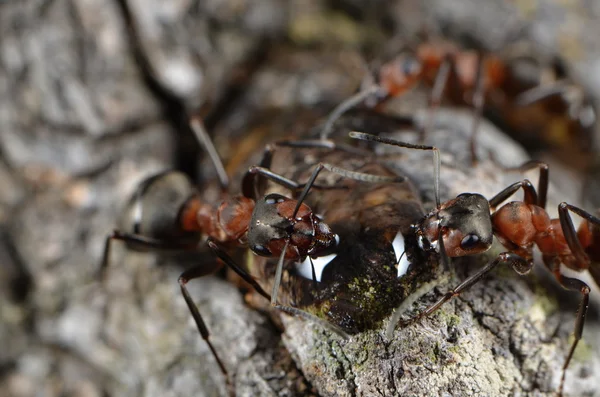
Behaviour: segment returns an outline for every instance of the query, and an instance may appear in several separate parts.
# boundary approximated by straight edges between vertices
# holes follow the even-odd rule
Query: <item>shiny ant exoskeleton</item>
[[[421,82],[432,87],[430,98],[430,116],[427,123],[432,123],[434,119],[433,115],[445,96],[455,103],[466,104],[474,107],[474,119],[471,132],[470,151],[473,162],[477,161],[476,147],[477,133],[485,102],[490,100],[514,117],[514,123],[528,123],[527,114],[515,111],[539,102],[549,102],[541,119],[548,119],[551,113],[560,112],[562,117],[567,119],[566,130],[575,129],[575,134],[584,135],[583,139],[588,140],[596,120],[594,107],[581,88],[561,76],[554,76],[554,80],[544,82],[541,75],[548,75],[536,64],[536,77],[521,75],[519,67],[532,61],[528,56],[516,56],[506,60],[493,54],[484,55],[478,51],[461,49],[448,42],[423,43],[412,52],[404,52],[378,68],[375,75],[367,74],[360,91],[337,106],[330,114],[321,132],[321,138],[326,139],[330,134],[336,120],[345,112],[362,103],[369,107],[379,108],[390,99],[401,96]],[[420,129],[422,142],[430,125]],[[559,138],[552,137],[545,140],[551,141]],[[568,135],[573,135],[572,131],[567,131]]]
[[[447,264],[450,258],[477,254],[489,250],[495,236],[507,250],[499,254],[495,259],[447,293],[435,303],[401,325],[406,326],[436,311],[444,303],[457,296],[480,280],[497,266],[503,264],[509,265],[520,275],[527,274],[533,267],[533,249],[535,244],[542,253],[544,263],[564,289],[579,291],[582,295],[575,324],[574,339],[564,364],[559,389],[559,396],[563,393],[565,374],[581,336],[588,307],[590,287],[581,280],[563,275],[560,267],[561,263],[575,271],[589,270],[596,283],[600,286],[600,219],[582,209],[564,202],[558,206],[559,219],[551,219],[545,209],[548,186],[548,166],[542,162],[531,161],[518,168],[523,171],[539,168],[538,190],[526,179],[509,186],[489,200],[479,194],[464,193],[444,203],[439,203],[438,189],[439,161],[435,166],[436,208],[413,226],[423,250],[438,252],[443,263]],[[363,133],[352,132],[350,136],[357,139],[383,143],[412,149],[416,146],[391,139]],[[399,320],[400,309],[392,317],[386,335],[391,336]],[[524,200],[502,204],[520,189],[524,191]],[[578,230],[576,230],[569,211],[584,219]],[[428,147],[437,154],[438,148]],[[428,149],[422,145],[419,149]]]
[[[345,332],[336,326],[298,309],[277,304],[277,296],[282,275],[284,259],[301,260],[318,257],[332,250],[338,243],[336,234],[303,202],[310,190],[320,172],[324,169],[355,180],[371,182],[396,182],[405,179],[400,177],[380,177],[346,170],[319,162],[306,184],[297,183],[260,166],[251,166],[242,186],[246,195],[225,198],[216,209],[203,200],[186,175],[174,171],[164,172],[146,179],[139,186],[130,203],[131,221],[126,231],[116,230],[107,237],[100,271],[105,272],[108,266],[112,240],[123,241],[133,248],[156,250],[197,250],[204,237],[208,237],[207,243],[216,256],[280,310],[311,320],[343,336]],[[231,246],[247,246],[256,254],[267,257],[279,258],[272,293],[267,293],[253,277],[227,254],[224,248]],[[226,367],[209,339],[210,333],[196,305],[189,294],[186,285],[190,280],[214,273],[215,266],[197,265],[183,272],[179,279],[182,294],[200,332],[222,372],[230,383]],[[216,168],[222,190],[226,193],[229,181],[219,158],[200,120],[192,117],[190,125],[202,145],[209,154]],[[294,192],[302,191],[296,200],[279,194],[261,196],[255,176],[264,177]],[[307,147],[323,147],[342,150],[331,143],[319,141],[303,143],[289,142],[288,146]]]

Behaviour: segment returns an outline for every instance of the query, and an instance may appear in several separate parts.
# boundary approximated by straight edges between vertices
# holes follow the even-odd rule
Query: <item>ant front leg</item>
[[[501,204],[510,197],[515,194],[518,190],[522,188],[524,193],[524,199],[523,201],[527,204],[531,204],[536,205],[539,201],[537,193],[534,187],[529,180],[525,179],[514,183],[503,190],[497,194],[491,199],[489,201],[490,209],[493,211]]]
[[[416,322],[423,318],[432,314],[444,304],[474,285],[499,265],[504,264],[510,265],[518,274],[525,274],[529,272],[533,266],[533,261],[522,257],[514,253],[509,252],[505,252],[498,255],[498,257],[477,272],[473,275],[469,277],[456,287],[448,292],[436,302],[411,319],[401,322],[401,326],[404,327]]]
[[[266,145],[261,161],[258,166],[251,166],[243,179],[242,184],[242,194],[247,197],[255,199],[261,198],[266,189],[264,178],[268,179],[292,191],[296,191],[301,189],[305,186],[275,173],[270,170],[275,151],[280,147],[285,147],[301,149],[313,149],[338,150],[359,156],[372,156],[371,152],[347,145],[334,142],[330,140],[300,140],[296,141],[281,141]],[[313,187],[317,189],[324,189],[325,187],[314,185]],[[265,177],[257,179],[259,175]]]
[[[139,234],[122,232],[118,230],[114,230],[111,234],[107,235],[105,242],[101,264],[99,269],[98,276],[103,282],[106,277],[106,273],[109,265],[112,242],[115,240],[122,241],[128,244],[132,244],[138,247],[156,251],[165,250],[190,250],[195,248],[195,245],[191,246],[190,244],[179,244],[169,241],[165,241],[144,236]]]
[[[544,209],[546,208],[548,188],[549,184],[549,167],[547,163],[541,161],[535,160],[531,160],[517,167],[504,168],[504,171],[509,172],[519,172],[523,173],[537,168],[539,173],[538,180],[538,185],[537,190],[538,198],[535,204],[540,207]]]
[[[184,271],[180,276],[178,280],[183,297],[191,313],[200,334],[207,344],[222,372],[226,376],[228,384],[231,385],[230,380],[226,369],[216,350],[209,339],[210,334],[197,306],[192,299],[187,288],[187,283],[192,280],[212,274],[216,269],[207,267],[204,265],[198,265]],[[220,247],[211,239],[208,239],[207,244],[216,255],[220,259],[230,268],[249,284],[260,294],[270,301],[271,296],[258,284],[251,275],[242,268],[236,264],[234,260]]]
[[[196,305],[190,295],[186,285],[191,280],[209,275],[213,273],[214,269],[209,270],[204,266],[194,266],[181,274],[178,280],[183,297],[190,311],[202,338],[207,344],[221,371],[227,379],[227,383],[230,383],[228,372],[224,364],[210,340],[210,333]]]

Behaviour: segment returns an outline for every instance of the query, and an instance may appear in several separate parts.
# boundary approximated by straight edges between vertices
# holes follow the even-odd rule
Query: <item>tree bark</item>
[[[264,142],[304,134],[335,105],[354,92],[364,73],[352,49],[368,46],[379,52],[385,43],[381,20],[387,20],[405,41],[425,26],[437,33],[440,25],[453,39],[477,38],[482,47],[496,50],[519,34],[547,53],[564,55],[593,95],[599,94],[600,84],[591,72],[600,54],[594,41],[597,15],[550,0],[536,2],[537,14],[520,3],[495,0],[364,2],[214,0],[189,2],[33,0],[0,2],[0,261],[0,396],[102,396],[226,395],[224,378],[194,326],[176,281],[184,266],[213,258],[206,250],[190,257],[160,258],[151,253],[132,252],[115,243],[105,284],[96,277],[106,235],[118,225],[120,214],[138,182],[156,172],[176,166],[196,176],[209,191],[215,174],[186,127],[188,113],[200,109],[230,172],[238,176],[260,157]],[[250,309],[237,288],[216,275],[189,283],[190,291],[211,329],[213,343],[234,378],[238,396],[346,395],[350,396],[397,395],[483,396],[488,395],[551,396],[556,391],[579,296],[560,294],[543,271],[523,278],[501,269],[440,309],[439,313],[405,329],[397,329],[391,342],[384,339],[382,328],[342,340],[310,323],[283,315],[283,334],[267,314]],[[496,161],[513,166],[527,157],[517,145],[483,122],[481,143],[482,165],[472,169],[465,154],[471,113],[452,109],[439,112],[432,141],[442,149],[442,199],[473,190],[489,197],[522,175],[504,174],[486,157],[491,150]],[[567,395],[599,395],[594,375],[600,371],[599,323],[594,300],[579,349],[567,375]],[[431,156],[409,152],[402,162],[390,164],[414,180],[427,204],[432,205]],[[496,248],[489,256],[455,263],[457,269],[413,306],[411,313],[431,302],[499,252]],[[555,22],[559,15],[579,22],[580,31],[561,32]],[[419,120],[428,117],[422,103],[413,105]],[[566,193],[557,188],[554,197],[560,202]]]

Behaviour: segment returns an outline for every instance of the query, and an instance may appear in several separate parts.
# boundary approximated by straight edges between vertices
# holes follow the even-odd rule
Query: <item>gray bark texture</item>
[[[214,259],[208,251],[176,257],[134,252],[114,243],[108,276],[103,284],[96,277],[107,234],[119,226],[120,213],[140,180],[159,171],[179,166],[198,175],[206,197],[218,197],[213,168],[185,128],[187,113],[201,109],[217,147],[234,179],[234,193],[245,168],[259,160],[265,142],[303,135],[357,88],[364,73],[355,51],[364,46],[384,52],[390,25],[399,40],[411,41],[420,31],[473,43],[496,52],[519,40],[526,42],[545,56],[562,55],[578,81],[596,98],[600,93],[599,4],[591,1],[416,0],[412,1],[236,0],[158,1],[126,0],[0,0],[0,382],[0,396],[227,396],[224,378],[196,329],[176,282],[185,266]],[[213,343],[231,373],[238,396],[555,396],[580,296],[563,292],[541,265],[529,276],[519,277],[509,269],[498,270],[421,322],[395,331],[392,341],[384,337],[385,326],[344,340],[308,321],[253,308],[254,296],[242,294],[235,285],[216,275],[193,281],[188,286],[209,327]],[[440,108],[429,140],[442,150],[442,200],[467,192],[480,192],[488,198],[524,175],[501,170],[497,165],[516,166],[528,158],[523,149],[484,120],[481,125],[480,164],[471,168],[467,146],[472,120],[470,109]],[[583,336],[567,374],[565,396],[600,396],[599,287],[587,278],[594,292]],[[431,154],[409,151],[400,157],[388,156],[389,166],[413,180],[429,209],[433,206]],[[487,255],[453,261],[452,269],[404,314],[413,316],[501,251],[496,246]],[[554,209],[560,201],[577,202],[570,176],[551,187],[549,208]],[[410,110],[421,125],[427,125],[429,113],[416,93],[399,107]]]

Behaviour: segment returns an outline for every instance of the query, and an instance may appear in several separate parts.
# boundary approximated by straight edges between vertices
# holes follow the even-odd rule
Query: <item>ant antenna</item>
[[[205,149],[211,160],[215,168],[222,190],[226,191],[229,184],[229,178],[225,170],[223,163],[216,150],[213,143],[208,134],[201,119],[199,117],[193,116],[190,120],[190,126],[201,146]]]
[[[434,193],[436,205],[436,209],[440,207],[440,200],[439,187],[441,163],[439,150],[437,147],[424,145],[407,143],[392,139],[361,132],[353,131],[348,134],[352,138],[373,142],[377,142],[410,149],[423,150],[428,150],[433,152],[433,157],[434,169],[433,173],[434,177]]]

